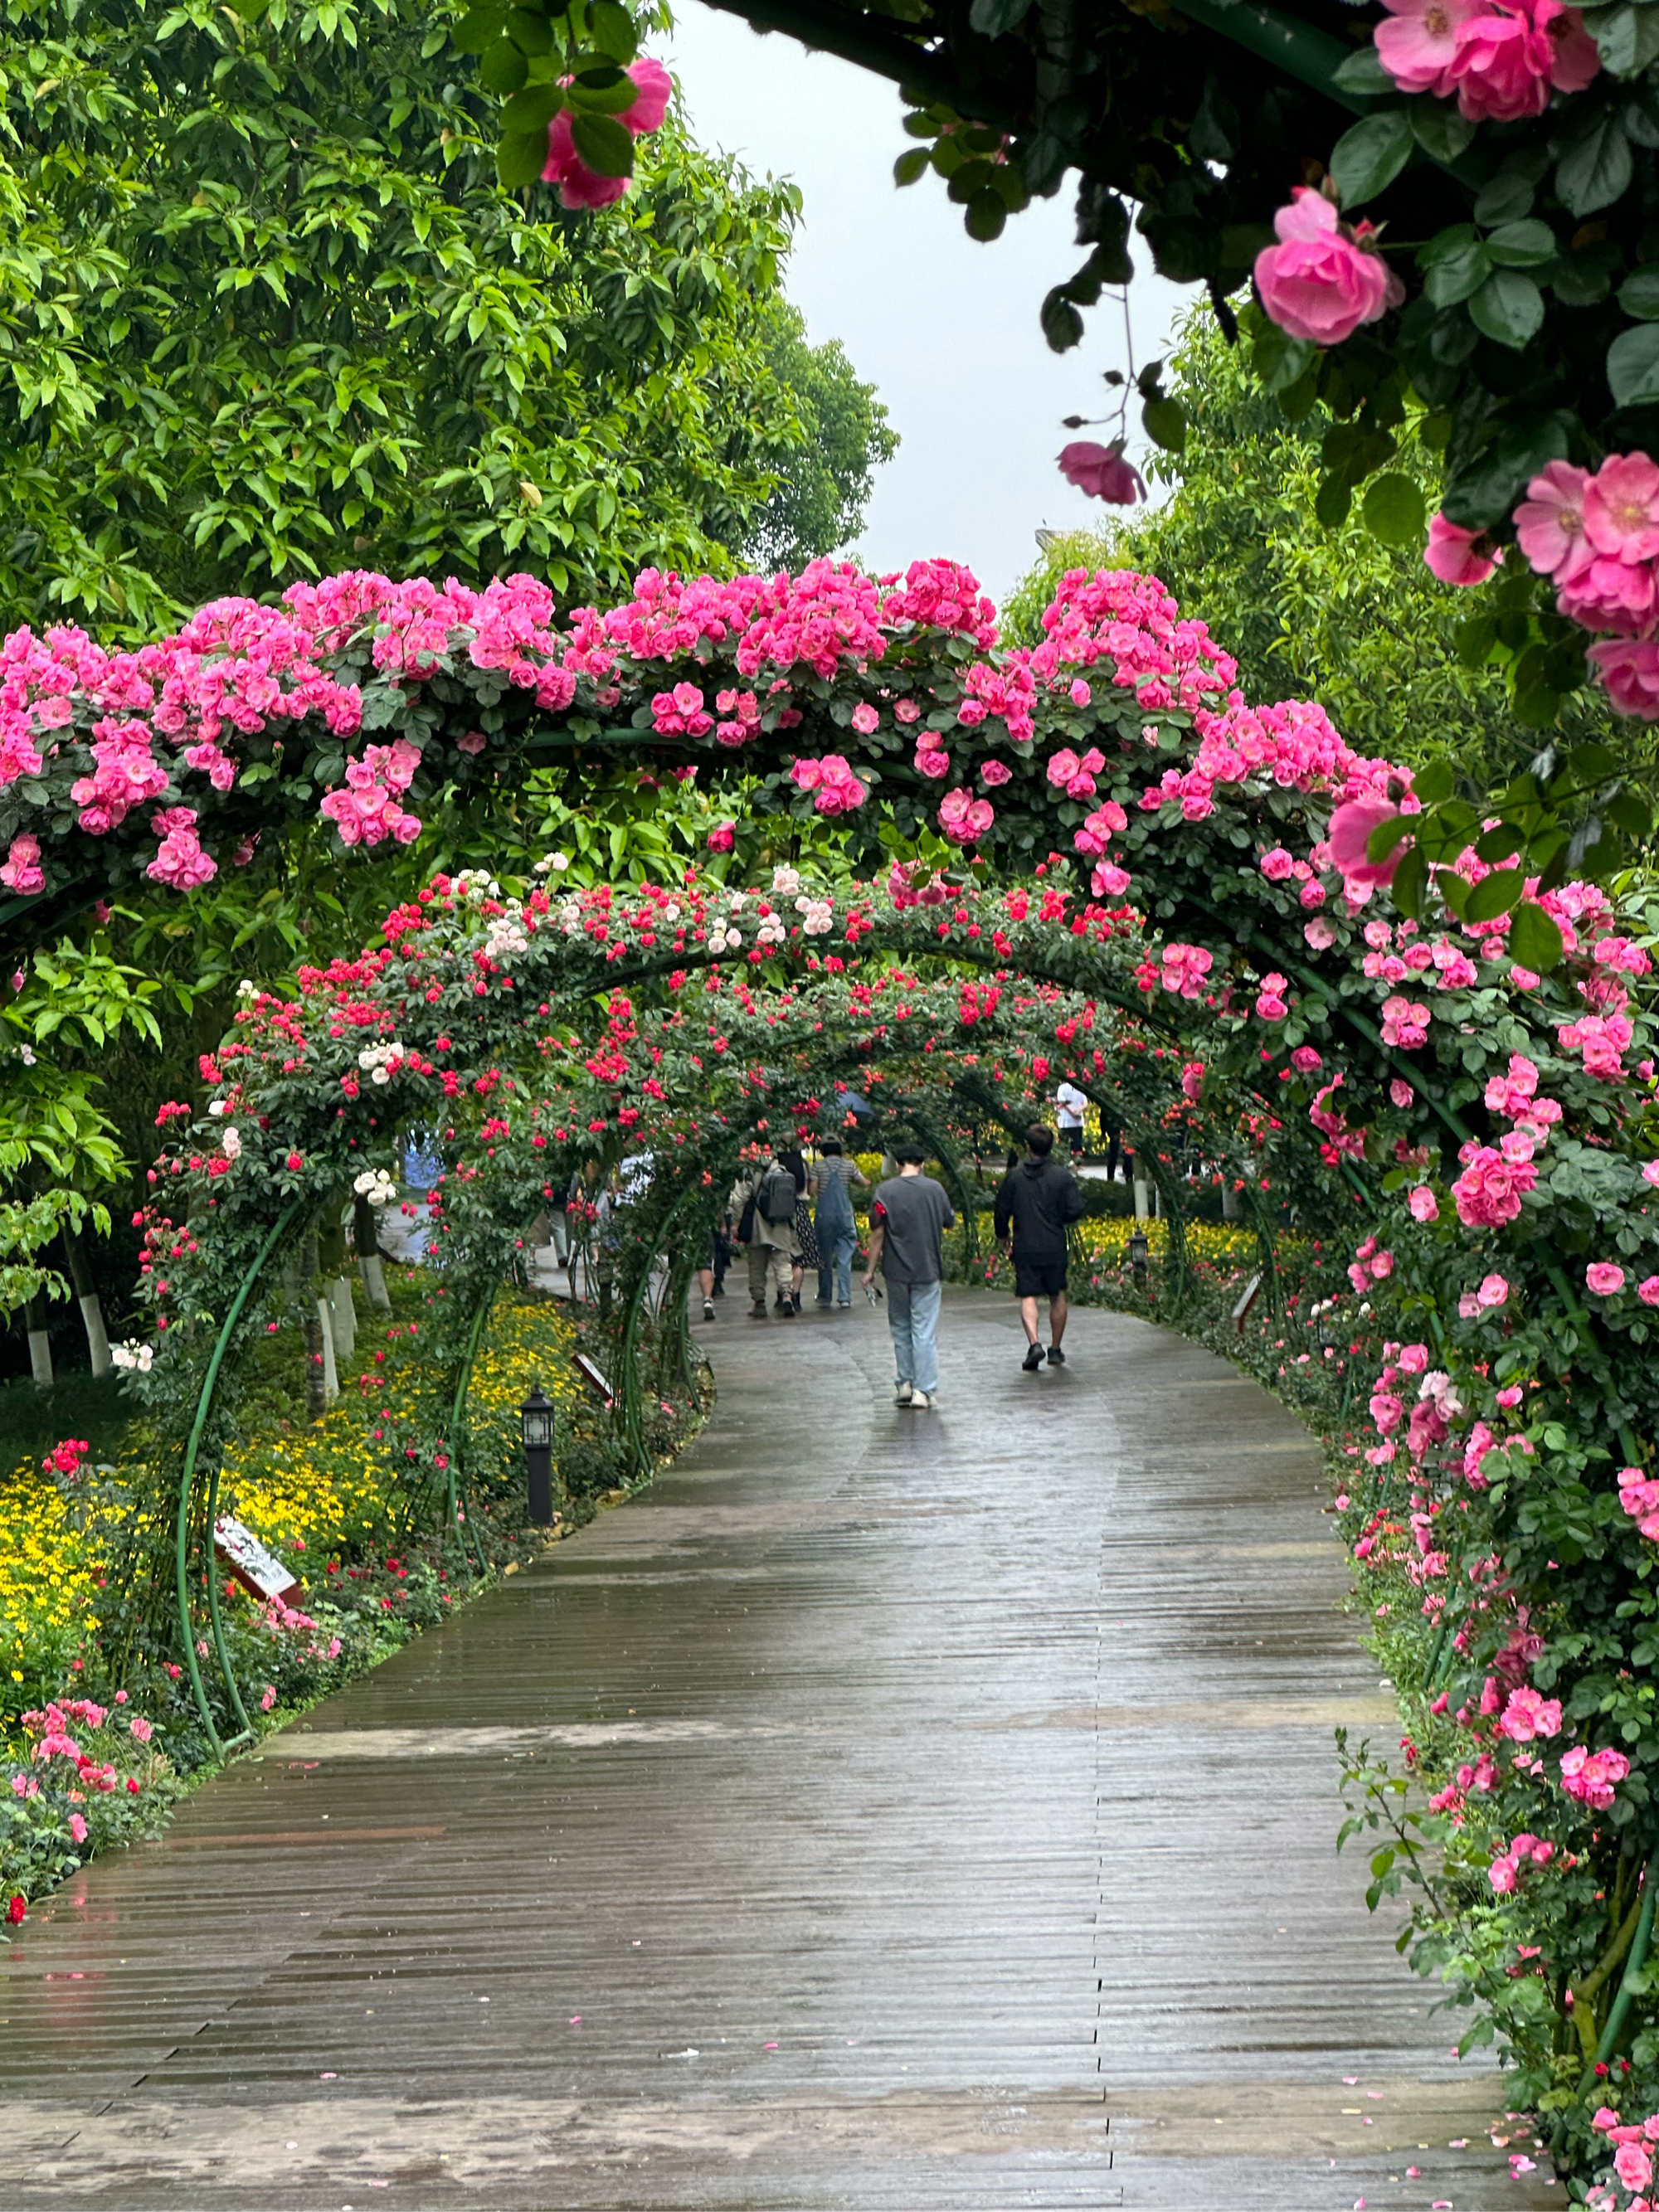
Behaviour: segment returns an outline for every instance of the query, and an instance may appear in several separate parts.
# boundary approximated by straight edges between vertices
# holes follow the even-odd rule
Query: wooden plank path
[[[1485,2129],[1504,2109],[1498,2079],[1449,2058],[1453,2033],[1363,1907],[1364,1859],[1335,1859],[1334,1723],[1390,1738],[1395,1714],[1336,1606],[1347,1583],[1310,1437],[1255,1386],[1175,1335],[1099,1311],[1074,1317],[1067,1368],[1024,1376],[1011,1302],[953,1291],[942,1323],[942,1405],[930,1415],[895,1410],[884,1322],[868,1311],[751,1324],[735,1291],[707,1331],[721,1395],[706,1437],[656,1488],[598,1522],[195,1795],[167,1838],[82,1873],[6,1953],[0,2034],[0,2203],[235,2212],[392,2206],[708,2212],[1007,2212],[1122,2205],[1192,2212],[1346,2212],[1352,2205],[1490,2212],[1561,2203],[1559,2187],[1514,2183]]]

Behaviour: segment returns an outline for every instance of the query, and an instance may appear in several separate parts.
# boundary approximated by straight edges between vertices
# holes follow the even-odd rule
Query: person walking
[[[899,1406],[927,1410],[936,1402],[938,1387],[936,1333],[943,1288],[943,1233],[957,1218],[944,1188],[921,1172],[927,1155],[921,1145],[908,1142],[896,1147],[897,1176],[879,1184],[871,1206],[872,1233],[863,1285],[870,1291],[878,1262],[886,1280],[890,1328],[896,1358],[896,1401]]]
[[[794,1317],[792,1274],[799,1248],[793,1224],[799,1189],[792,1170],[763,1145],[750,1172],[740,1177],[731,1193],[730,1211],[737,1224],[737,1240],[746,1246],[751,1318],[767,1318],[766,1294],[769,1277],[775,1281],[778,1311],[782,1317]]]
[[[801,1294],[805,1273],[809,1268],[816,1274],[820,1270],[820,1257],[809,1200],[811,1174],[803,1152],[798,1147],[779,1149],[777,1158],[794,1176],[797,1195],[793,1221],[797,1246],[792,1273],[791,1297],[793,1313],[798,1316],[802,1312]]]
[[[1080,1156],[1084,1150],[1088,1101],[1085,1094],[1069,1082],[1060,1081],[1054,1095],[1057,1121],[1061,1141],[1074,1158]]]
[[[811,1186],[816,1203],[815,1224],[819,1257],[818,1304],[828,1306],[833,1300],[844,1310],[851,1305],[851,1261],[859,1234],[851,1197],[851,1187],[869,1188],[868,1182],[854,1159],[845,1154],[839,1138],[825,1138],[812,1170]]]
[[[1049,1303],[1050,1342],[1046,1358],[1054,1366],[1066,1364],[1062,1343],[1067,1316],[1067,1227],[1083,1217],[1084,1198],[1072,1171],[1053,1158],[1054,1133],[1044,1124],[1033,1122],[1027,1130],[1027,1156],[1007,1172],[994,1200],[994,1231],[999,1248],[1006,1252],[1012,1237],[1016,1291],[1027,1341],[1024,1370],[1036,1371],[1045,1357],[1040,1340],[1039,1299],[1046,1295]]]

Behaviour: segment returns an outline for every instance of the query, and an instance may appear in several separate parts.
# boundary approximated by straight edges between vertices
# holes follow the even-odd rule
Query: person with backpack
[[[921,1145],[908,1142],[896,1147],[897,1175],[878,1185],[871,1206],[872,1232],[863,1285],[869,1292],[878,1262],[886,1279],[890,1328],[896,1359],[896,1402],[902,1407],[927,1410],[936,1402],[938,1389],[936,1333],[943,1292],[943,1233],[957,1218],[944,1188],[921,1172],[927,1155]]]
[[[1042,1366],[1044,1354],[1040,1340],[1039,1299],[1046,1295],[1049,1303],[1050,1340],[1047,1358],[1054,1366],[1066,1364],[1062,1341],[1067,1317],[1067,1228],[1084,1216],[1083,1193],[1069,1170],[1053,1158],[1054,1132],[1044,1124],[1033,1122],[1027,1129],[1027,1157],[1010,1168],[995,1197],[994,1218],[996,1241],[1005,1253],[1012,1242],[1017,1292],[1028,1345],[1022,1367],[1030,1373]]]
[[[769,1146],[762,1146],[750,1171],[733,1187],[730,1210],[737,1223],[737,1240],[747,1248],[751,1318],[766,1319],[768,1278],[775,1280],[778,1311],[782,1317],[794,1318],[793,1267],[800,1249],[793,1223],[800,1188],[790,1167],[773,1156]]]

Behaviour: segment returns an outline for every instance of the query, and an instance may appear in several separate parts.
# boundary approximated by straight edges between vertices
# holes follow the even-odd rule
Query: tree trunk
[[[1152,1218],[1152,1199],[1148,1183],[1138,1175],[1133,1177],[1133,1197],[1134,1218],[1138,1220],[1145,1220]]]
[[[1230,1178],[1224,1178],[1222,1190],[1222,1218],[1225,1222],[1240,1222],[1244,1218],[1241,1196],[1235,1182]]]
[[[378,1221],[374,1209],[364,1196],[357,1196],[355,1206],[353,1236],[360,1271],[371,1305],[381,1310],[390,1311],[391,1304],[385,1280],[384,1268],[378,1244]]]
[[[77,1234],[65,1224],[62,1232],[71,1282],[87,1334],[92,1375],[96,1377],[112,1371],[113,1368],[100,1302]]]
[[[55,1379],[47,1327],[47,1303],[43,1296],[38,1295],[27,1301],[25,1310],[33,1382],[38,1389],[51,1389]]]
[[[343,1274],[330,1279],[323,1286],[324,1295],[329,1311],[337,1367],[351,1361],[355,1353],[356,1321],[350,1278]]]
[[[296,1291],[300,1304],[305,1355],[305,1396],[307,1421],[313,1423],[320,1419],[331,1399],[328,1385],[333,1376],[332,1337],[325,1324],[325,1310],[316,1295],[317,1240],[314,1231],[305,1237],[301,1250]]]

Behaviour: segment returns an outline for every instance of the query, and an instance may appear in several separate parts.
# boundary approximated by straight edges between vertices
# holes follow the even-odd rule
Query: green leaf
[[[1419,844],[1405,853],[1389,885],[1389,895],[1396,909],[1411,918],[1419,918],[1427,877],[1427,856]]]
[[[1410,111],[1412,129],[1417,142],[1433,161],[1446,167],[1457,161],[1473,142],[1476,126],[1461,115],[1455,105],[1430,94],[1413,100]]]
[[[544,84],[527,87],[507,100],[501,113],[501,126],[505,136],[530,135],[538,131],[544,134],[554,116],[566,105],[563,93],[555,86]],[[546,161],[545,142],[544,137],[543,165]]]
[[[1630,5],[1630,0],[1624,0],[1622,4],[1587,12],[1585,21],[1597,47],[1604,69],[1617,78],[1640,76],[1659,55],[1659,19],[1650,5]]]
[[[1389,473],[1374,478],[1366,488],[1362,510],[1364,522],[1370,533],[1385,544],[1403,548],[1419,545],[1427,523],[1425,501],[1418,485],[1404,474]]]
[[[637,88],[628,73],[608,63],[579,70],[564,89],[570,106],[579,112],[612,116],[618,115],[633,105],[638,95]]]
[[[1559,964],[1564,951],[1563,935],[1553,918],[1534,902],[1522,902],[1515,910],[1509,938],[1509,948],[1512,958],[1525,967],[1543,974]]]
[[[929,167],[929,151],[927,148],[917,147],[908,149],[895,160],[893,171],[896,185],[902,186],[910,185],[918,180]]]
[[[1519,270],[1497,268],[1469,300],[1468,313],[1482,333],[1516,350],[1527,346],[1542,326],[1545,306],[1537,283]]]
[[[1496,828],[1483,834],[1474,845],[1477,856],[1490,865],[1509,859],[1522,849],[1525,841],[1520,830],[1511,824],[1500,823]]]
[[[1650,264],[1638,268],[1629,276],[1620,288],[1618,295],[1619,305],[1628,316],[1644,321],[1659,320],[1659,264]]]
[[[503,35],[507,14],[504,8],[475,8],[464,15],[455,26],[451,34],[453,41],[459,51],[465,53],[482,54]]]
[[[588,0],[586,16],[586,35],[597,50],[623,66],[635,58],[639,48],[636,29],[628,9],[617,0]]]
[[[1645,323],[1622,331],[1608,349],[1606,368],[1608,385],[1616,404],[1622,406],[1647,403],[1659,398],[1659,324]]]
[[[1411,118],[1402,107],[1363,118],[1341,136],[1330,155],[1328,170],[1338,187],[1344,208],[1364,203],[1378,194],[1399,174],[1411,157],[1415,145]]]
[[[997,38],[1015,27],[1029,11],[1032,0],[972,0],[969,18],[972,29],[988,38]]]
[[[501,184],[507,188],[516,188],[539,181],[548,159],[548,142],[545,129],[538,132],[510,134],[502,138],[496,149],[497,174]]]
[[[1634,842],[1644,842],[1651,833],[1652,816],[1647,804],[1633,791],[1626,788],[1606,803],[1605,811],[1616,827]]]
[[[1143,407],[1141,419],[1147,434],[1162,448],[1178,453],[1184,449],[1187,430],[1187,413],[1179,399],[1166,396],[1149,399]]]
[[[1505,522],[1525,494],[1527,483],[1551,460],[1565,459],[1568,452],[1568,428],[1560,415],[1524,417],[1506,424],[1494,439],[1455,471],[1448,483],[1441,505],[1449,520],[1465,528],[1484,529]],[[1503,272],[1511,282],[1528,282],[1513,272]]]
[[[1532,179],[1507,165],[1486,183],[1476,198],[1472,212],[1477,223],[1486,227],[1500,226],[1521,220],[1530,214],[1535,198],[1535,185]]]
[[[1322,478],[1316,495],[1315,513],[1316,520],[1327,529],[1336,529],[1346,520],[1352,502],[1352,485],[1346,476],[1327,475]]]
[[[1056,353],[1066,351],[1079,343],[1084,334],[1083,319],[1078,309],[1066,296],[1064,286],[1054,286],[1045,297],[1040,313],[1041,326],[1049,349]]]
[[[1425,291],[1433,305],[1441,307],[1455,305],[1471,295],[1489,276],[1492,265],[1486,247],[1470,225],[1458,225],[1441,232],[1418,252],[1419,264],[1425,270]]]
[[[1464,920],[1469,924],[1489,921],[1510,911],[1522,895],[1525,882],[1525,872],[1518,867],[1495,870],[1474,886],[1464,908]]]
[[[1573,747],[1568,757],[1568,765],[1574,777],[1583,785],[1592,785],[1604,781],[1620,773],[1620,763],[1607,745],[1597,741],[1590,740]]]
[[[1395,94],[1396,83],[1382,65],[1373,45],[1368,43],[1351,54],[1332,72],[1332,82],[1351,94],[1365,96],[1388,96]]]
[[[1437,806],[1452,796],[1455,787],[1455,772],[1452,764],[1443,757],[1431,760],[1413,776],[1413,791],[1425,807]]]
[[[1367,838],[1367,860],[1373,865],[1379,865],[1398,848],[1414,825],[1416,817],[1397,813],[1374,827]]]
[[[1454,635],[1454,646],[1460,664],[1469,670],[1479,670],[1487,664],[1498,637],[1497,618],[1490,614],[1481,614],[1470,618],[1461,625]],[[1415,787],[1421,793],[1423,781],[1419,775],[1415,781]],[[1452,787],[1449,772],[1446,796]]]
[[[528,73],[526,60],[523,52],[508,39],[501,37],[484,52],[479,65],[480,80],[489,92],[503,95],[514,93],[525,84]]]
[[[989,242],[1000,236],[1006,225],[1009,210],[1002,194],[988,183],[976,192],[966,210],[963,220],[969,235],[980,242]]]
[[[1570,212],[1581,218],[1612,204],[1623,197],[1632,180],[1632,162],[1629,143],[1617,116],[1605,112],[1559,162],[1555,173],[1555,191]]]
[[[529,8],[515,7],[508,11],[506,20],[506,34],[527,55],[537,56],[552,52],[554,41],[552,27],[546,16]]]
[[[1501,266],[1522,267],[1536,266],[1554,258],[1558,244],[1548,223],[1536,218],[1504,223],[1493,231],[1486,241],[1486,249],[1493,263]]]
[[[1320,349],[1313,341],[1296,339],[1265,318],[1251,344],[1253,365],[1265,388],[1274,395],[1282,394],[1298,383],[1318,357]]]
[[[573,117],[572,142],[579,158],[599,176],[611,179],[629,176],[633,172],[635,155],[634,136],[612,116],[583,112]]]

